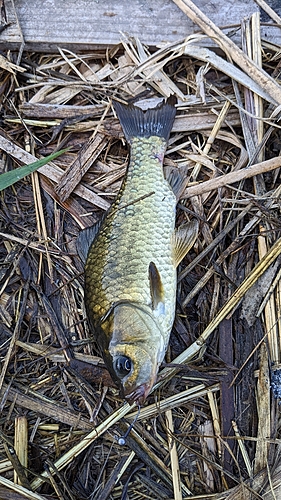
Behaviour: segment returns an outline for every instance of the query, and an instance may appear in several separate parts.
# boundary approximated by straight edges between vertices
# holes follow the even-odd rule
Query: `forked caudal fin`
[[[171,101],[162,102],[156,107],[143,111],[142,109],[131,104],[129,105],[122,104],[115,100],[113,104],[127,141],[130,143],[134,137],[147,137],[156,136],[164,138],[167,141],[169,137],[176,113],[176,109]]]

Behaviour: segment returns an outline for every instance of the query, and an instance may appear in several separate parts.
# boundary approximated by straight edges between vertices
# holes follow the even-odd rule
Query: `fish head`
[[[114,381],[120,389],[121,395],[130,402],[135,402],[140,405],[144,403],[156,380],[159,366],[164,356],[165,351],[163,338],[159,326],[148,309],[136,306],[126,304],[116,307],[112,315],[111,320],[107,324],[107,336],[109,340],[108,346],[105,357],[105,362]]]
[[[118,379],[118,383],[122,396],[130,402],[135,402],[141,405],[144,403],[156,380],[158,369],[158,364],[152,353],[149,353],[138,345],[134,344],[128,344],[127,346],[117,345],[114,349],[112,360],[112,367],[114,372],[114,376]]]

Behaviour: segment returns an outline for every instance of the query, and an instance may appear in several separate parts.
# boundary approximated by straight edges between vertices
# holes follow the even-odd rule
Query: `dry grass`
[[[220,40],[220,46],[227,50],[227,58],[204,47],[205,37],[193,36],[181,43],[163,47],[151,53],[137,40],[124,39],[118,47],[98,53],[76,55],[66,50],[53,54],[23,53],[19,62],[15,53],[1,56],[1,100],[3,116],[0,140],[2,172],[65,147],[69,148],[65,154],[30,176],[1,192],[0,219],[0,267],[1,402],[0,497],[4,499],[160,499],[279,499],[281,477],[279,407],[270,389],[270,372],[280,368],[281,302],[280,268],[281,238],[280,211],[280,127],[279,122],[280,88],[279,84],[280,47],[259,40],[259,18],[254,16],[241,26],[244,53],[240,67],[231,63],[234,49]],[[128,150],[111,106],[113,96],[129,102],[155,100],[172,94],[178,97],[177,114],[165,160],[165,168],[178,167],[185,173],[186,187],[178,207],[177,224],[196,216],[200,222],[200,234],[195,246],[180,266],[176,318],[167,355],[156,386],[122,448],[115,439],[126,432],[137,410],[122,402],[106,371],[86,322],[83,301],[83,266],[76,253],[75,241],[80,229],[91,225],[101,217],[118,192],[128,160]],[[245,72],[247,60],[253,61]],[[189,0],[175,3],[190,5]]]

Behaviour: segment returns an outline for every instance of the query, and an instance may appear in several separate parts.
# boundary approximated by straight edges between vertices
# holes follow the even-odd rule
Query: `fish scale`
[[[199,224],[192,222],[175,231],[175,212],[180,175],[170,176],[171,185],[163,176],[163,161],[168,139],[176,111],[173,105],[167,102],[154,109],[145,112],[134,106],[126,106],[119,103],[114,104],[126,138],[130,145],[130,161],[123,183],[115,201],[101,223],[88,229],[80,235],[78,245],[80,257],[84,260],[87,254],[85,269],[85,305],[90,328],[94,335],[106,365],[113,379],[121,391],[121,395],[130,401],[142,404],[155,383],[159,367],[164,357],[173,323],[175,311],[176,291],[176,268],[195,240]]]
[[[175,275],[172,253],[172,235],[174,230],[176,199],[168,183],[164,178],[162,163],[158,158],[165,150],[166,143],[162,138],[156,137],[145,138],[135,138],[131,145],[131,158],[126,179],[116,200],[107,216],[107,220],[89,254],[86,267],[86,279],[87,295],[90,299],[86,305],[89,312],[93,311],[92,321],[95,322],[106,313],[112,304],[122,300],[131,300],[149,305],[151,301],[148,267],[152,260],[156,264],[167,290],[165,299],[166,315],[160,321],[162,325],[165,344],[169,335],[174,313]],[[100,266],[95,265],[99,260]]]

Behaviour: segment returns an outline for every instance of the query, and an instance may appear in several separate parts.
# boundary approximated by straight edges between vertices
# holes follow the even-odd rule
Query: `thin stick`
[[[268,333],[268,340],[271,357],[271,361],[274,363],[279,363],[280,358],[277,321],[276,316],[274,296],[271,295],[265,307],[264,314],[265,326]],[[252,14],[250,21],[251,30],[249,34],[249,45],[248,49],[249,53],[252,53],[253,60],[260,66],[262,65],[262,54],[260,26],[259,12]],[[257,119],[252,119],[256,133],[253,135],[256,148],[261,143],[264,135],[264,126],[262,121]],[[259,258],[262,258],[266,253],[271,240],[261,234],[260,234],[258,238],[258,248]],[[259,117],[263,117],[263,101],[258,95],[254,94],[253,99],[255,114]],[[255,194],[260,196],[265,193],[265,189],[263,181],[260,181],[260,177],[253,177]],[[269,229],[269,224],[261,222],[259,226],[260,228],[260,233],[263,233],[265,229]],[[263,152],[261,152],[258,157],[259,162],[263,160]]]
[[[177,450],[176,446],[176,442],[173,437],[174,429],[173,419],[171,410],[167,410],[165,414],[166,418],[166,422],[168,433],[168,442],[171,462],[172,476],[173,480],[174,500],[182,500],[182,494],[180,480],[180,470]]]
[[[132,406],[131,407],[127,402],[124,406],[108,417],[98,426],[91,431],[87,436],[78,443],[70,450],[59,458],[54,464],[56,469],[60,470],[70,463],[73,459],[90,446],[95,440],[127,414],[131,410]],[[32,483],[31,488],[35,490],[41,486],[47,476],[47,472],[43,472],[40,477],[36,478]],[[51,472],[54,473],[54,471],[50,468]]]
[[[13,482],[6,478],[2,476],[0,476],[0,484],[12,491],[21,495],[29,500],[46,500],[46,499],[45,495],[44,497],[19,485],[15,485]]]
[[[250,459],[244,443],[243,439],[238,439],[238,443],[242,456],[244,460],[245,466],[246,466],[249,477],[252,478],[253,474],[253,471]],[[232,421],[232,426],[236,437],[241,438],[238,428],[238,427],[235,421]]]
[[[266,0],[255,0],[256,3],[272,18],[277,24],[281,25],[281,19],[279,15],[264,1]]]
[[[266,466],[268,461],[268,453],[269,447],[266,438],[269,438],[271,433],[270,384],[270,378],[268,360],[268,351],[265,342],[262,342],[260,350],[260,365],[257,386],[257,397],[256,399],[257,403],[258,419],[257,440],[254,464],[254,473],[256,474]]]
[[[12,156],[25,164],[28,164],[38,160],[35,156],[27,152],[15,144],[11,141],[0,135],[0,149],[4,150],[8,154]],[[103,209],[106,210],[110,207],[109,203],[101,197],[89,189],[79,184],[74,190],[75,193],[79,195],[82,199],[86,200]],[[38,169],[38,172],[43,175],[55,182],[58,183],[64,171],[52,162],[49,162],[48,164]]]
[[[215,124],[213,128],[203,149],[203,154],[208,154],[215,139],[227,115],[228,111],[230,107],[230,102],[226,100],[220,112]],[[191,179],[194,180],[197,178],[201,167],[201,162],[197,162],[195,165],[191,175]]]
[[[281,166],[281,156],[280,156],[267,160],[238,171],[231,172],[222,176],[215,178],[193,186],[187,188],[182,198],[189,198],[193,196],[199,195],[225,186],[254,176],[259,174],[273,170]]]

